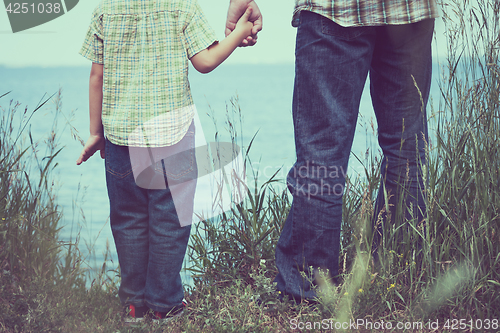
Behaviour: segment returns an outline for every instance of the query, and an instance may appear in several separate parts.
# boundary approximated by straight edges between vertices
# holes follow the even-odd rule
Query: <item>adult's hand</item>
[[[241,46],[250,46],[254,45],[257,41],[257,34],[262,28],[262,15],[255,1],[249,0],[230,0],[227,17],[225,35],[228,36],[234,29],[239,18],[244,14],[248,6],[252,7],[252,12],[249,21],[253,23],[252,34],[242,41]]]

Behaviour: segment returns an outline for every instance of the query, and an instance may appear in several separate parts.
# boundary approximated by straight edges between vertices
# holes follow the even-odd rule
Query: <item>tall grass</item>
[[[429,221],[433,221],[430,250],[434,255],[432,265],[429,261],[429,271],[436,272],[443,270],[443,266],[465,265],[471,273],[466,286],[466,296],[454,301],[463,306],[463,315],[489,317],[498,316],[500,309],[489,306],[500,302],[500,186],[500,162],[498,158],[500,143],[500,64],[499,60],[500,44],[500,3],[496,1],[453,1],[444,7],[444,20],[447,28],[448,50],[447,64],[444,69],[440,87],[442,95],[436,131],[437,139],[435,150],[430,152],[433,160],[429,168],[429,194],[430,200]]]
[[[230,210],[213,219],[204,220],[194,226],[195,231],[192,236],[189,255],[194,267],[188,269],[199,283],[211,283],[206,277],[206,271],[211,271],[211,276],[221,282],[232,283],[234,276],[242,276],[249,284],[252,280],[250,274],[257,271],[263,262],[274,262],[274,247],[279,235],[289,205],[286,193],[277,194],[271,185],[277,182],[276,173],[272,177],[260,184],[259,171],[254,169],[248,155],[253,142],[253,138],[245,149],[244,168],[251,171],[251,183],[247,185],[243,179],[232,179],[237,182],[247,191],[247,200],[233,204]],[[226,119],[227,131],[233,144],[238,143],[243,146],[242,140],[238,140],[238,127],[242,136],[242,116],[237,97],[232,99],[226,110]],[[219,141],[220,133],[216,130],[215,141]]]
[[[43,107],[52,98],[46,98],[30,113],[27,107],[21,112],[19,103],[9,102],[7,109],[2,108],[0,120],[0,205],[2,245],[0,255],[1,268],[17,279],[24,281],[39,279],[46,280],[55,278],[54,283],[64,283],[70,285],[82,283],[77,274],[71,274],[79,269],[71,244],[65,244],[59,241],[57,236],[60,229],[61,212],[56,202],[56,189],[51,174],[56,165],[55,159],[61,151],[57,141],[55,124],[45,141],[34,141],[29,130],[29,123],[33,115]],[[60,105],[60,94],[55,97],[56,115]],[[61,251],[65,245],[69,246],[67,251]],[[9,96],[1,95],[2,102]],[[25,142],[29,138],[29,145]]]
[[[0,332],[77,332],[84,328],[93,327],[89,331],[98,331],[107,316],[115,319],[116,309],[108,306],[110,299],[116,299],[116,291],[103,289],[101,282],[108,282],[102,275],[89,291],[86,287],[86,270],[83,261],[84,257],[80,251],[77,242],[60,241],[59,236],[62,214],[57,202],[57,183],[53,176],[53,172],[57,165],[56,158],[63,148],[59,144],[57,121],[61,115],[61,91],[43,100],[31,111],[27,107],[23,109],[20,103],[8,100],[9,94],[0,94],[0,277]],[[50,105],[53,111],[54,121],[48,137],[34,139],[31,134],[30,123],[33,116]]]

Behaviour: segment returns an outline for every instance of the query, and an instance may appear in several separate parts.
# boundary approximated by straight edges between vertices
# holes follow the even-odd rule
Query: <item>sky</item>
[[[0,66],[17,67],[39,66],[45,67],[82,66],[89,65],[88,61],[78,54],[90,21],[92,11],[100,0],[80,0],[75,8],[54,20],[30,29],[12,34],[6,10],[0,10]],[[291,26],[291,18],[294,4],[294,0],[256,0],[263,15],[263,29],[259,34],[256,46],[237,49],[233,55],[226,61],[229,63],[294,63],[294,50],[296,29]],[[229,0],[198,0],[205,13],[209,22],[216,32],[219,39],[223,39],[225,22]],[[439,18],[436,22],[436,34],[438,38],[434,48],[442,55],[446,49],[443,36],[442,22]]]

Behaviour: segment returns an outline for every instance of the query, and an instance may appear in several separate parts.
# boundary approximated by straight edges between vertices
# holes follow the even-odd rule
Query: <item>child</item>
[[[106,166],[106,179],[110,204],[110,222],[116,246],[121,272],[120,299],[125,308],[125,322],[141,321],[147,313],[153,313],[153,320],[165,320],[181,312],[185,306],[180,272],[190,233],[190,226],[181,226],[171,190],[173,180],[183,183],[181,196],[183,203],[192,209],[197,172],[194,152],[194,108],[187,76],[189,59],[198,72],[207,73],[213,70],[229,56],[242,41],[250,37],[253,25],[249,20],[251,8],[241,17],[232,33],[219,43],[195,0],[103,0],[96,8],[80,54],[93,62],[90,75],[89,92],[90,135],[77,162],[78,166],[99,150]],[[153,174],[160,174],[166,180],[163,188],[140,186],[131,156],[132,150],[142,149],[154,164]],[[171,152],[166,155],[175,154],[174,168],[180,179],[172,175],[166,160],[158,160],[151,155],[152,150],[165,148]],[[148,138],[142,141],[136,134],[138,129]]]

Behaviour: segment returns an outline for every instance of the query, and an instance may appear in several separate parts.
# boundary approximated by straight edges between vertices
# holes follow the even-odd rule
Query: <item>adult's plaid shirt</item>
[[[296,0],[292,26],[298,26],[298,14],[303,10],[311,11],[324,16],[345,27],[356,26],[367,26],[396,25],[414,23],[423,20],[438,17],[438,12],[435,0]]]

